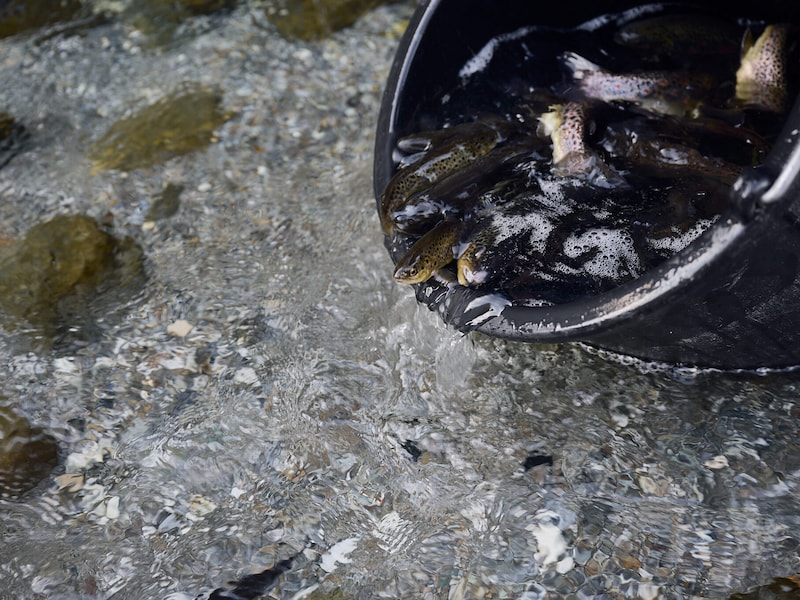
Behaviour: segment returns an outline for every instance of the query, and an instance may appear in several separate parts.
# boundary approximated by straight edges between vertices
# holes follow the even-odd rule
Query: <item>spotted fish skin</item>
[[[786,52],[789,29],[788,25],[768,25],[753,44],[750,31],[746,38],[741,62],[736,74],[736,100],[744,106],[782,114],[786,109],[787,95]]]
[[[457,261],[457,276],[460,284],[467,287],[480,285],[490,278],[492,270],[484,264],[484,259],[491,255],[498,232],[494,227],[487,227],[471,237],[466,247],[462,249]]]
[[[418,160],[399,170],[389,182],[380,199],[380,218],[385,233],[389,233],[393,230],[392,213],[399,209],[410,195],[450,174],[466,167],[476,159],[486,154],[506,139],[503,126],[493,122],[478,121],[458,126],[461,130],[458,135],[450,135],[440,148],[432,146]]]
[[[451,221],[442,221],[415,242],[406,254],[397,263],[394,274],[394,278],[398,283],[409,284],[421,283],[429,279],[439,270],[454,260],[455,256],[455,250],[462,227],[461,222]]]
[[[485,194],[494,188],[498,181],[513,177],[519,165],[537,156],[538,149],[546,149],[546,141],[537,136],[530,136],[524,141],[499,146],[485,155],[478,158],[468,167],[442,177],[432,185],[410,195],[405,200],[399,210],[390,215],[395,229],[404,233],[416,234],[428,229],[441,220],[462,218],[465,213],[476,209],[486,203]]]
[[[617,187],[626,185],[624,179],[604,162],[588,145],[586,139],[591,126],[587,107],[584,103],[569,102],[550,106],[550,111],[539,116],[540,128],[539,135],[550,135],[553,146],[553,173],[560,176],[571,176],[580,177],[599,187]]]
[[[540,132],[551,137],[553,144],[553,162],[557,165],[561,163],[571,154],[585,154],[589,152],[586,141],[588,119],[586,106],[581,103],[569,102],[565,104],[555,104],[550,106],[550,111],[539,116],[539,120],[541,127]]]
[[[611,73],[598,65],[573,52],[567,52],[561,56],[562,63],[571,71],[573,81],[579,91],[584,97],[609,103],[618,102],[629,102],[646,110],[660,115],[679,116],[692,116],[698,105],[717,86],[714,78],[704,73],[691,73],[683,71],[646,71],[638,73],[620,74]]]

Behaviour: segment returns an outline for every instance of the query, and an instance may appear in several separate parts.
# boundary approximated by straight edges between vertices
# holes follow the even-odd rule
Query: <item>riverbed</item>
[[[28,136],[0,173],[0,235],[11,243],[36,224],[66,213],[88,215],[142,250],[144,275],[141,286],[93,311],[91,323],[65,327],[45,343],[23,326],[0,329],[0,395],[58,445],[58,465],[23,496],[0,498],[0,598],[90,598],[192,600],[291,558],[288,568],[265,587],[265,597],[286,599],[649,598],[725,597],[799,573],[800,469],[797,374],[733,374],[652,368],[576,345],[538,346],[455,332],[415,301],[413,290],[394,283],[372,193],[372,153],[381,94],[397,44],[414,5],[403,1],[374,8],[345,29],[308,41],[281,36],[259,6],[242,3],[217,14],[196,16],[158,42],[131,22],[117,17],[66,31],[43,30],[0,40],[0,107],[25,126]],[[205,146],[136,168],[98,168],[91,148],[114,123],[188,85],[220,90],[226,118]],[[180,190],[178,208],[168,214],[151,212],[170,185]]]

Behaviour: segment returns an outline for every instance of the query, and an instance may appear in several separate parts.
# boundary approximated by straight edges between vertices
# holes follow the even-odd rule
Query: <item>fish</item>
[[[507,138],[510,122],[489,121],[477,121],[459,125],[457,131],[449,131],[442,146],[429,146],[415,162],[399,169],[390,180],[380,198],[380,219],[385,234],[390,234],[394,226],[390,215],[401,208],[405,200],[412,194],[434,183],[449,174],[466,167],[477,158],[486,154]]]
[[[430,186],[410,195],[398,210],[390,215],[396,229],[405,233],[415,234],[424,229],[428,229],[437,222],[445,219],[464,218],[467,214],[483,207],[491,201],[491,192],[500,182],[519,175],[517,171],[538,158],[544,161],[544,156],[539,154],[539,149],[544,150],[543,140],[536,136],[531,136],[528,140],[500,146],[473,161],[469,166],[445,176]]]
[[[460,285],[473,288],[500,287],[508,280],[533,272],[542,266],[542,257],[547,248],[548,239],[563,209],[570,210],[563,206],[549,206],[539,189],[519,194],[497,209],[477,216],[471,224],[462,234],[457,252],[456,274]],[[565,199],[563,204],[570,204],[571,200]]]
[[[456,273],[460,285],[468,287],[481,285],[491,278],[495,270],[485,265],[484,259],[493,254],[494,242],[499,233],[495,227],[485,229],[473,238],[458,255]]]
[[[554,104],[549,107],[550,111],[542,114],[539,118],[542,134],[551,136],[553,144],[553,161],[555,165],[561,164],[571,155],[584,155],[589,151],[586,145],[585,138],[591,127],[587,120],[587,113],[585,104],[570,102],[565,104]]]
[[[751,29],[746,32],[740,65],[736,73],[736,82],[735,97],[737,102],[745,107],[758,109],[774,113],[784,113],[787,107],[787,45],[789,34],[789,25],[776,24],[767,26],[757,39],[753,42]]]
[[[733,21],[707,15],[691,14],[670,14],[641,19],[623,25],[614,33],[614,41],[621,45],[657,55],[680,56],[736,55],[741,41],[741,28]]]
[[[438,271],[452,262],[455,258],[455,251],[462,228],[462,223],[452,220],[447,220],[439,223],[417,240],[403,257],[397,262],[393,277],[398,283],[407,284],[421,283],[429,279]]]
[[[551,105],[549,112],[539,115],[540,135],[550,136],[553,147],[553,174],[560,176],[574,176],[583,178],[595,185],[608,188],[626,186],[624,178],[605,163],[601,157],[587,145],[587,136],[594,126],[589,119],[587,105],[576,102],[566,102],[568,103]]]
[[[606,127],[601,144],[610,155],[621,158],[642,170],[656,176],[680,179],[690,175],[711,179],[729,185],[733,183],[742,174],[743,166],[712,156],[707,156],[689,145],[669,139],[665,136],[660,136],[639,126],[634,122],[622,122]]]
[[[683,117],[691,117],[696,114],[698,109],[719,86],[719,82],[708,73],[698,72],[658,70],[618,74],[610,72],[574,52],[565,52],[560,59],[564,66],[570,71],[576,91],[584,98],[602,101],[608,103],[628,103],[653,114]]]
[[[463,286],[476,288],[485,285],[500,285],[505,274],[520,251],[525,255],[527,249],[519,248],[523,238],[521,229],[515,227],[510,231],[504,231],[503,226],[495,222],[499,217],[494,218],[478,225],[466,241],[458,250],[458,256],[456,266],[457,281]]]

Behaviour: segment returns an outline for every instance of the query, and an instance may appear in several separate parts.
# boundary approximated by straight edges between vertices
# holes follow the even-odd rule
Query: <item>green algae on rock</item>
[[[385,0],[278,0],[267,7],[266,12],[267,17],[270,21],[284,37],[309,41],[321,39],[354,23],[357,19],[370,10],[387,1]]]
[[[0,397],[0,497],[18,497],[33,488],[52,472],[58,461],[58,447],[54,439],[39,429],[31,426],[27,419],[14,410],[7,399]]]
[[[49,221],[35,225],[17,242],[0,250],[0,311],[5,312],[3,321],[12,328],[23,321],[46,336],[52,336],[61,325],[72,327],[85,325],[92,299],[108,288],[128,294],[135,294],[139,281],[143,279],[142,252],[131,240],[119,240],[99,227],[95,220],[85,215],[56,216]],[[105,315],[113,311],[111,306],[104,306],[102,311]]]
[[[93,164],[93,172],[114,169],[129,171],[162,163],[174,157],[184,155],[205,147],[215,141],[215,130],[233,115],[222,108],[223,97],[220,90],[193,84],[188,84],[129,116],[114,123],[105,134],[90,147],[89,157]]]

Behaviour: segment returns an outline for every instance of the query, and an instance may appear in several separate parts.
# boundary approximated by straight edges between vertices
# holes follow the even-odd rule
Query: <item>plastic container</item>
[[[676,255],[636,279],[604,293],[559,305],[535,307],[497,304],[497,298],[460,286],[447,286],[432,279],[415,287],[418,300],[439,313],[445,322],[464,331],[473,330],[507,339],[546,343],[580,341],[621,354],[675,364],[728,369],[786,368],[800,365],[800,115],[800,107],[796,102],[783,130],[763,166],[742,176],[732,187],[730,207],[705,233]],[[621,1],[567,4],[530,2],[526,0],[434,0],[420,4],[401,42],[384,92],[375,145],[374,184],[377,199],[396,168],[393,153],[397,137],[430,127],[443,96],[457,84],[459,69],[493,37],[529,24],[571,28],[601,15],[631,9],[642,3]],[[800,23],[800,2],[763,0],[735,13],[755,20]],[[682,2],[711,12],[734,10],[727,1]],[[387,239],[387,246],[395,263],[400,257]]]

